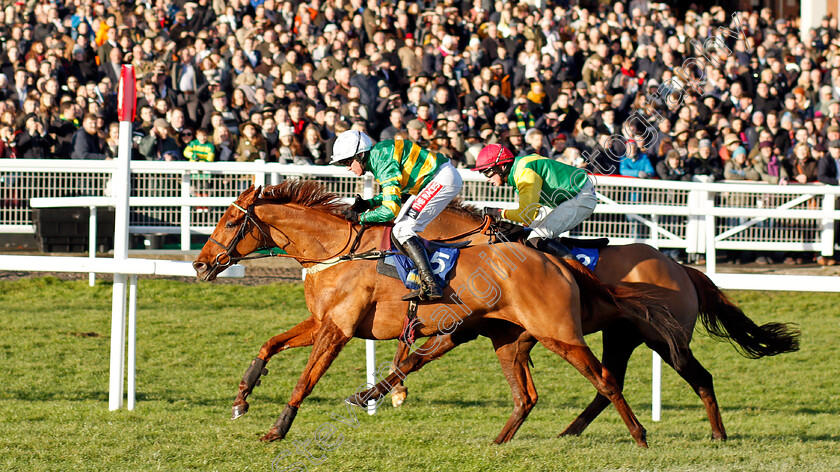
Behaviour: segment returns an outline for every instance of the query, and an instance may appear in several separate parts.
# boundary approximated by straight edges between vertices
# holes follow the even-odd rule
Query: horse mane
[[[338,195],[328,191],[324,185],[316,181],[299,179],[287,179],[280,184],[264,187],[260,199],[281,204],[298,204],[310,208],[323,211],[343,218],[343,212],[347,208],[347,204],[341,202]]]
[[[447,205],[446,209],[467,217],[477,221],[483,220],[483,215],[480,209],[474,205],[463,202],[460,198],[455,198]]]

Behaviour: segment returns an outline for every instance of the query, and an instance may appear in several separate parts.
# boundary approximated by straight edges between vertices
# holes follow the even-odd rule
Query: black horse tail
[[[594,294],[602,301],[618,309],[622,316],[629,318],[635,322],[640,322],[653,328],[662,338],[668,346],[671,356],[676,364],[681,364],[685,359],[683,347],[687,346],[687,341],[680,326],[665,305],[648,293],[638,288],[622,285],[615,285],[605,284],[596,277],[593,272],[577,261],[565,259],[562,260],[571,271],[582,293]],[[586,311],[592,313],[594,309],[594,300],[583,297],[582,302]]]
[[[694,286],[698,299],[701,323],[712,338],[729,341],[737,351],[745,357],[755,359],[799,350],[800,330],[793,323],[769,323],[759,326],[749,318],[702,272],[691,267],[683,266]]]

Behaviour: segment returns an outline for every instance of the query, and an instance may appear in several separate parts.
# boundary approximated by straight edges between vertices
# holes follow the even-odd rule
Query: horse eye
[[[229,222],[224,226],[227,228],[234,228],[238,225],[234,222]]]

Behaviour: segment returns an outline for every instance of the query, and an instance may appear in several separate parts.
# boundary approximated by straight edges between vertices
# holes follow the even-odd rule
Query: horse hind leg
[[[692,388],[704,404],[712,431],[712,439],[724,441],[728,438],[723,424],[719,406],[716,399],[712,376],[699,362],[694,356],[689,347],[684,350],[684,363],[675,366],[669,355],[669,349],[663,344],[655,344],[651,343],[650,347],[656,351]]]
[[[530,351],[537,342],[530,334],[520,329],[518,332],[515,330],[490,334],[502,371],[510,386],[514,403],[514,409],[509,419],[495,440],[495,445],[510,441],[526,419],[538,400],[537,392],[528,365]]]
[[[408,391],[404,384],[404,380],[400,378],[391,390],[391,398],[392,406],[396,408],[400,406],[404,402],[407,397]],[[409,346],[400,339],[389,374],[395,373],[394,366],[399,366],[406,358],[409,354]]]
[[[628,361],[632,353],[643,341],[633,326],[629,324],[616,325],[603,330],[603,349],[602,364],[614,377],[620,389],[623,388]],[[591,423],[611,402],[598,392],[595,397],[583,412],[557,436],[580,435]]]
[[[389,392],[409,374],[418,370],[428,363],[441,357],[449,351],[462,344],[478,338],[478,332],[469,329],[465,329],[449,335],[439,335],[431,337],[419,348],[414,351],[406,350],[410,353],[397,365],[392,367],[392,372],[384,379],[371,388],[346,398],[344,402],[365,408],[368,401],[376,401]]]
[[[621,389],[614,377],[597,359],[586,344],[576,345],[568,344],[558,340],[547,338],[537,338],[540,342],[553,352],[561,356],[571,364],[594,385],[598,392],[608,399],[616,408],[638,446],[647,447],[645,430],[634,414],[621,393]]]
[[[250,364],[238,386],[239,390],[232,408],[232,419],[236,419],[246,414],[249,408],[248,397],[256,386],[260,385],[260,377],[267,374],[266,363],[277,353],[287,349],[312,345],[315,333],[319,327],[319,323],[313,315],[289,330],[273,337],[262,346],[258,355]]]

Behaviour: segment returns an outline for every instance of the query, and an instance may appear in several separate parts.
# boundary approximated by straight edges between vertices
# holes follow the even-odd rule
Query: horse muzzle
[[[215,280],[216,276],[218,272],[218,264],[212,267],[207,264],[203,262],[198,261],[194,261],[192,265],[196,272],[198,278],[206,281],[210,281]]]

